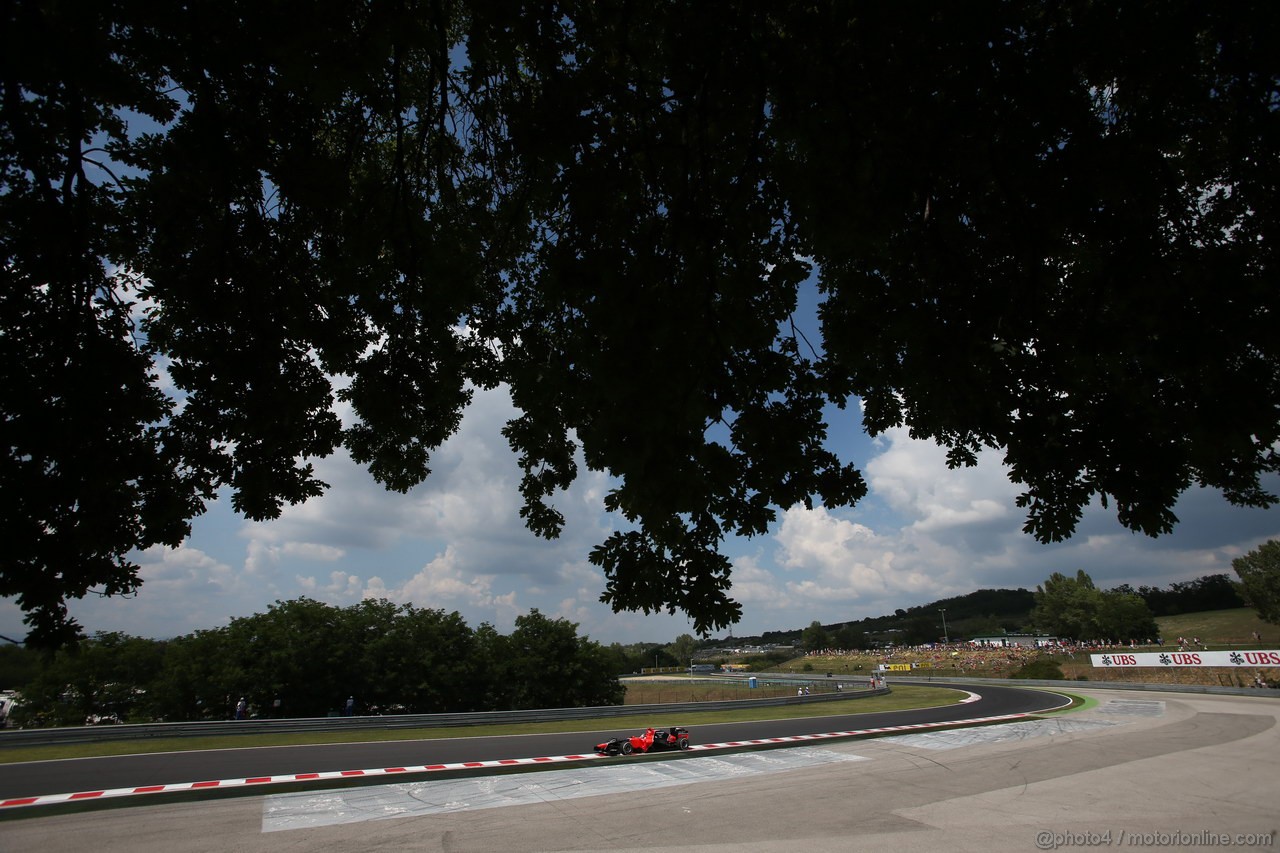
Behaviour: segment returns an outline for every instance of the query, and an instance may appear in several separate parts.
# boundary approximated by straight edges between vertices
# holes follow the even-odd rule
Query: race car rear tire
[[[623,755],[630,755],[633,749],[632,744],[628,741],[624,741],[620,746],[620,753]]]
[[[688,750],[690,745],[688,738],[680,738],[678,741],[678,748],[681,750]]]

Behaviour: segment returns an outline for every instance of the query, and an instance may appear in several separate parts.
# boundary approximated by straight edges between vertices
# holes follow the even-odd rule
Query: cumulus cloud
[[[176,548],[152,547],[136,555],[142,586],[134,596],[112,598],[91,596],[70,603],[69,611],[89,632],[114,631],[156,637],[167,637],[227,624],[231,618],[263,610],[270,597],[263,601],[264,585],[243,567],[236,567],[188,544]]]
[[[610,628],[613,617],[597,600],[604,584],[601,573],[585,562],[586,553],[611,532],[611,519],[601,512],[609,481],[605,474],[589,471],[579,458],[580,476],[568,491],[552,499],[567,521],[559,540],[539,540],[523,526],[518,488],[521,472],[500,428],[518,413],[504,389],[477,390],[457,432],[433,454],[429,479],[406,494],[388,492],[342,451],[314,462],[318,478],[331,485],[322,497],[284,509],[279,519],[258,523],[236,517],[225,494],[193,523],[193,536],[179,549],[154,548],[135,556],[144,586],[136,598],[72,601],[71,610],[89,630],[121,630],[163,636],[226,624],[231,618],[264,611],[274,600],[309,596],[341,607],[369,597],[459,610],[471,625],[484,621],[508,628],[518,614],[532,607],[574,619],[592,614],[594,630]],[[0,625],[18,637],[24,633],[16,606],[0,611]]]
[[[806,568],[816,566],[831,568],[844,563],[851,552],[860,547],[874,546],[875,534],[863,525],[831,516],[824,508],[820,506],[812,510],[794,507],[785,512],[777,539],[782,555],[782,564],[789,568]]]
[[[371,578],[361,591],[361,596],[366,599],[384,598],[397,603],[412,604],[418,607],[462,612],[464,616],[483,613],[482,621],[509,623],[514,620],[518,607],[516,591],[512,590],[502,591],[495,589],[496,576],[472,571],[453,545],[427,563],[418,571],[402,583],[389,585],[382,577]]]
[[[274,544],[303,543],[345,551],[356,548],[383,552],[410,541],[431,543],[474,543],[467,556],[495,555],[512,546],[524,550],[537,543],[520,520],[519,471],[515,457],[499,430],[505,422],[518,414],[505,390],[477,390],[458,431],[437,450],[430,463],[432,472],[425,482],[403,494],[386,491],[343,452],[317,462],[317,476],[331,485],[325,496],[285,509],[280,518],[261,525],[246,525],[242,535],[252,540]],[[571,536],[583,528],[595,533],[601,530],[599,515],[606,477],[584,469],[571,489],[554,501],[567,518],[566,533]],[[496,564],[490,568],[501,574],[504,568]],[[511,571],[527,571],[517,565]]]
[[[278,544],[271,544],[270,537],[262,538],[250,537],[245,567],[250,574],[262,574],[279,565],[288,558],[309,561],[334,562],[341,559],[346,553],[344,549],[312,542],[285,541]]]
[[[905,428],[895,428],[887,431],[881,438],[882,451],[867,463],[865,472],[870,488],[919,531],[940,533],[952,528],[970,528],[976,525],[1005,525],[1018,515],[1015,502],[1019,488],[1010,482],[998,452],[987,450],[980,452],[977,466],[947,469],[945,449],[932,442],[912,439]]]
[[[1099,503],[1087,508],[1076,536],[1066,542],[1045,544],[1022,532],[1023,514],[1014,501],[1021,488],[1009,481],[998,452],[982,453],[977,468],[947,469],[944,450],[931,442],[913,440],[905,430],[891,430],[877,439],[863,468],[870,490],[868,497],[854,509],[792,508],[782,514],[776,530],[749,552],[734,556],[733,594],[744,606],[744,623],[734,631],[740,635],[804,626],[815,619],[827,625],[880,614],[986,588],[1033,588],[1054,572],[1086,571],[1104,588],[1124,583],[1161,587],[1210,574],[1231,573],[1230,560],[1280,534],[1280,522],[1273,511],[1231,508],[1216,491],[1203,489],[1189,491],[1174,509],[1183,521],[1172,534],[1155,540],[1128,531]],[[1273,478],[1266,485],[1274,491],[1280,478]]]
[[[549,612],[568,589],[577,596],[586,584],[597,584],[592,601],[603,584],[600,574],[585,564],[585,554],[611,530],[601,511],[608,477],[580,466],[579,478],[568,491],[552,499],[567,521],[559,540],[539,540],[523,526],[518,488],[521,471],[500,429],[504,423],[518,414],[505,390],[477,390],[457,432],[432,455],[430,477],[406,494],[388,492],[342,451],[316,463],[317,476],[331,485],[325,496],[288,508],[273,522],[240,524],[246,571],[264,578],[279,578],[287,596],[304,593],[338,605],[352,598],[354,584],[324,580],[311,563],[365,563],[347,574],[364,578],[358,597],[383,597],[402,603],[461,608],[469,621],[509,619],[512,612],[537,605]]]
[[[351,604],[363,598],[364,584],[358,576],[340,571],[329,572],[327,583],[321,583],[313,576],[295,575],[297,585],[306,595],[331,603]]]
[[[530,535],[519,516],[519,466],[499,430],[516,412],[505,390],[477,391],[458,432],[433,455],[429,480],[404,495],[387,492],[343,452],[316,462],[318,476],[332,486],[323,497],[286,509],[276,521],[250,524],[233,516],[225,497],[194,523],[195,535],[179,549],[153,548],[136,556],[144,583],[137,598],[72,602],[72,613],[90,630],[121,630],[158,638],[226,624],[231,618],[263,611],[275,600],[307,595],[341,607],[367,597],[459,611],[472,626],[486,620],[504,632],[530,607],[579,623],[581,632],[601,641],[669,640],[693,628],[684,614],[614,613],[598,600],[606,581],[585,555],[608,536],[616,520],[601,511],[610,480],[581,466],[578,482],[553,501],[567,519],[562,537],[550,543]],[[982,453],[977,468],[947,470],[944,452],[933,443],[913,440],[905,430],[890,430],[872,442],[858,436],[842,437],[842,456],[859,462],[871,490],[854,509],[792,508],[782,513],[768,536],[725,544],[734,565],[732,594],[744,607],[744,620],[732,630],[739,636],[874,616],[983,588],[1033,588],[1054,571],[1087,570],[1099,585],[1155,585],[1231,571],[1229,560],[1280,534],[1276,511],[1231,509],[1213,490],[1192,490],[1174,507],[1182,522],[1172,535],[1153,540],[1122,529],[1111,512],[1095,506],[1087,510],[1075,538],[1044,546],[1022,532],[1023,515],[997,452]],[[21,615],[11,602],[0,602],[0,633],[22,636]],[[1280,490],[1280,478],[1272,477],[1263,486]]]
[[[882,535],[859,523],[835,516],[820,506],[812,510],[794,506],[785,513],[776,538],[780,564],[791,577],[784,582],[792,599],[817,604],[837,601],[856,602],[878,601],[897,593],[919,593],[939,586],[939,579],[920,569],[918,549],[910,535]]]

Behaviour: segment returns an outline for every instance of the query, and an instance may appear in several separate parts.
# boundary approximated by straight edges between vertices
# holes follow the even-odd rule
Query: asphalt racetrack
[[[597,742],[636,731],[595,726],[588,732],[478,738],[411,740],[147,754],[0,765],[0,801],[21,797],[254,777],[271,777],[377,768],[490,761],[538,756],[556,756],[589,753]],[[1065,704],[1062,696],[1038,691],[987,685],[936,685],[979,694],[978,701],[919,710],[721,724],[695,727],[691,737],[696,744],[757,739],[969,719],[1048,710]],[[681,719],[654,719],[653,726],[682,725]]]
[[[616,853],[827,853],[831,851],[1026,851],[1077,848],[1223,850],[1280,847],[1280,690],[1244,696],[1121,690],[1078,684],[1063,688],[1092,700],[1081,710],[979,727],[922,730],[873,738],[817,739],[772,749],[690,751],[673,759],[639,757],[571,762],[534,772],[427,773],[377,784],[309,787],[267,785],[217,800],[165,794],[126,797],[113,807],[74,813],[64,806],[18,808],[0,820],[0,851],[159,853],[370,850],[529,853],[545,851],[612,851]],[[320,767],[364,767],[464,757],[579,752],[612,729],[575,735],[256,750],[150,757],[158,763],[119,759],[12,765],[2,769],[6,787],[30,793],[36,783],[64,791],[163,778],[186,780]],[[984,699],[940,710],[696,728],[697,742],[874,728],[873,723],[996,715],[1057,705],[1061,697],[985,684],[970,688]]]

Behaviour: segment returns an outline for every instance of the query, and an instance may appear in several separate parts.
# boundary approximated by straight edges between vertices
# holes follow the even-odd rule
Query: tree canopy
[[[1123,589],[1098,590],[1087,572],[1079,570],[1074,578],[1055,572],[1035,592],[1035,605],[1031,615],[1033,623],[1041,630],[1061,638],[1082,641],[1099,639],[1123,642],[1134,639],[1151,639],[1159,636],[1159,629],[1150,608],[1141,596]]]
[[[14,649],[19,654],[0,655],[0,675],[9,674],[5,685],[21,688],[23,725],[80,725],[90,717],[113,715],[126,721],[230,719],[242,697],[250,715],[266,717],[314,717],[344,711],[349,698],[356,714],[430,713],[613,705],[622,703],[625,691],[618,679],[617,659],[589,638],[578,635],[576,623],[546,617],[535,609],[519,617],[512,633],[504,636],[486,623],[472,631],[459,614],[370,599],[342,609],[305,598],[275,603],[264,612],[234,619],[226,626],[162,641],[102,632],[54,652]]]
[[[1240,590],[1250,606],[1254,608],[1262,620],[1280,625],[1280,541],[1270,539],[1250,552],[1231,561],[1233,568],[1240,578]]]
[[[828,648],[832,645],[831,634],[816,619],[801,633],[801,645],[805,652],[817,652]]]
[[[457,427],[473,388],[507,387],[520,413],[504,431],[522,466],[523,517],[534,534],[553,538],[564,522],[553,501],[584,465],[616,478],[605,504],[627,522],[591,553],[614,609],[687,611],[699,632],[737,620],[724,537],[764,533],[781,507],[853,505],[867,490],[860,473],[828,448],[823,408],[860,398],[870,433],[901,426],[948,447],[950,465],[973,464],[981,448],[1001,448],[1033,535],[1046,542],[1070,536],[1085,506],[1100,496],[1126,527],[1154,536],[1172,529],[1175,499],[1194,484],[1217,488],[1238,505],[1271,506],[1260,476],[1280,469],[1276,261],[1280,158],[1280,8],[1272,3],[1098,2],[946,4],[743,3],[238,0],[168,4],[123,0],[76,6],[14,0],[0,18],[0,448],[0,594],[17,598],[37,643],[74,635],[67,598],[137,589],[136,548],[177,544],[220,488],[248,519],[266,519],[325,490],[311,464],[342,446],[391,490],[407,490],[430,474],[431,454]],[[795,322],[799,287],[813,276],[822,295],[820,342]]]

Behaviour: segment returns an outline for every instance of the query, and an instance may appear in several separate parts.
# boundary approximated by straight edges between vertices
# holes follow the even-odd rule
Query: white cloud
[[[518,466],[499,429],[516,412],[504,390],[478,391],[458,433],[434,454],[431,478],[405,495],[387,492],[342,452],[316,463],[318,476],[332,486],[323,497],[285,510],[279,520],[257,524],[235,518],[225,497],[194,523],[195,535],[179,549],[154,548],[136,556],[144,583],[137,598],[72,602],[72,612],[90,631],[111,630],[161,637],[225,625],[231,618],[264,611],[272,602],[307,595],[342,607],[368,597],[459,611],[472,627],[486,620],[505,632],[530,607],[579,623],[581,632],[601,641],[670,640],[693,629],[684,614],[614,613],[598,600],[605,578],[585,557],[619,522],[601,512],[609,478],[583,469],[572,488],[553,502],[567,516],[563,537],[550,543],[530,535],[519,517]],[[1155,540],[1129,533],[1097,505],[1087,510],[1074,540],[1045,546],[1020,531],[1024,519],[997,453],[983,453],[978,468],[948,471],[943,450],[893,429],[873,442],[859,436],[840,452],[859,461],[872,491],[853,509],[789,509],[766,537],[727,544],[734,563],[732,596],[744,605],[744,621],[732,629],[737,636],[804,627],[815,619],[828,624],[885,613],[982,588],[1032,588],[1054,571],[1087,570],[1102,587],[1125,583],[1155,586],[1230,571],[1231,559],[1280,534],[1276,511],[1231,509],[1213,490],[1189,491],[1174,509],[1183,520],[1173,535]],[[11,602],[0,602],[0,634],[22,636],[21,615]],[[1276,491],[1280,479],[1263,484]]]
[[[337,605],[345,605],[352,604],[364,598],[364,585],[358,576],[340,571],[329,572],[328,583],[321,584],[314,576],[295,575],[296,585],[309,597],[317,597],[325,602]]]
[[[929,532],[981,524],[1006,524],[1017,515],[1015,500],[1020,489],[1009,481],[998,451],[986,450],[979,453],[977,466],[947,469],[945,449],[930,441],[912,439],[906,428],[895,428],[887,431],[881,438],[884,451],[869,461],[865,471],[870,488],[896,511],[909,519],[917,530]]]
[[[1086,510],[1075,537],[1063,543],[1043,544],[1021,531],[1025,518],[1014,502],[1022,487],[1009,482],[998,452],[981,453],[977,468],[947,469],[944,450],[931,443],[911,439],[906,430],[891,430],[869,445],[874,451],[863,467],[871,493],[853,509],[793,508],[782,514],[777,529],[745,556],[735,555],[733,596],[744,604],[744,621],[733,633],[740,635],[805,626],[815,619],[827,625],[880,614],[986,588],[1033,588],[1055,571],[1086,570],[1101,587],[1126,583],[1159,587],[1211,574],[1232,573],[1229,560],[1280,534],[1280,522],[1274,512],[1229,507],[1217,492],[1198,488],[1184,495],[1174,510],[1183,521],[1170,536],[1154,539],[1131,533],[1097,502]],[[1276,490],[1280,479],[1272,477],[1268,488]]]
[[[436,607],[446,602],[451,603],[461,602],[469,604],[484,606],[493,601],[493,576],[464,571],[456,548],[452,546],[429,562],[400,589],[402,599],[424,606]]]
[[[242,567],[238,568],[188,544],[175,548],[153,547],[136,555],[142,585],[137,594],[126,598],[89,596],[82,600],[70,602],[69,611],[89,632],[112,631],[162,638],[225,625],[233,618],[261,610],[272,600],[274,587],[253,576]]]
[[[498,553],[510,558],[510,549],[539,553],[535,562],[545,566],[544,554],[584,535],[604,537],[608,528],[601,523],[600,512],[606,477],[583,469],[570,490],[552,501],[566,516],[565,534],[557,542],[543,543],[526,530],[520,517],[519,470],[515,456],[500,433],[501,425],[518,414],[505,390],[477,390],[459,430],[433,454],[429,479],[405,494],[386,491],[343,452],[316,463],[317,476],[331,485],[325,495],[301,505],[285,508],[280,518],[269,523],[245,526],[241,534],[252,540],[294,548],[300,557],[305,546],[313,549],[312,559],[320,559],[320,554],[362,549],[378,552],[423,542],[433,552],[444,544],[468,544],[467,558],[490,559],[493,573],[530,571],[516,560],[508,567],[499,566]],[[561,561],[553,559],[550,571],[554,572]]]
[[[262,574],[290,559],[324,562],[335,562],[343,558],[346,553],[344,549],[312,542],[284,541],[277,545],[269,542],[275,537],[269,536],[262,538],[250,536],[245,567],[250,574]]]
[[[745,556],[733,559],[732,585],[732,596],[746,608],[754,611],[765,610],[788,610],[794,605],[785,588],[776,575],[761,565],[759,559],[754,556]]]
[[[498,626],[509,626],[521,611],[515,590],[500,591],[495,589],[496,576],[470,571],[455,546],[451,546],[426,564],[415,574],[399,585],[388,585],[382,577],[374,577],[360,590],[360,597],[366,599],[384,598],[391,601],[427,609],[457,610],[472,623],[487,621]]]
[[[155,546],[138,554],[139,576],[143,582],[143,588],[149,591],[164,591],[170,594],[181,594],[215,590],[220,593],[236,593],[244,590],[247,585],[244,573],[198,549],[185,544],[175,548]]]
[[[910,535],[883,536],[863,525],[833,515],[821,506],[810,510],[795,506],[786,512],[776,538],[779,548],[779,562],[791,574],[802,573],[805,577],[785,581],[791,598],[819,605],[838,601],[850,603],[881,600],[896,593],[919,593],[939,586],[940,579],[920,570],[917,550]]]
[[[820,505],[811,511],[795,506],[784,513],[781,527],[776,538],[783,555],[782,564],[789,568],[806,568],[821,567],[829,570],[844,563],[852,551],[858,548],[874,547],[875,535],[870,529],[862,525],[833,517]]]

